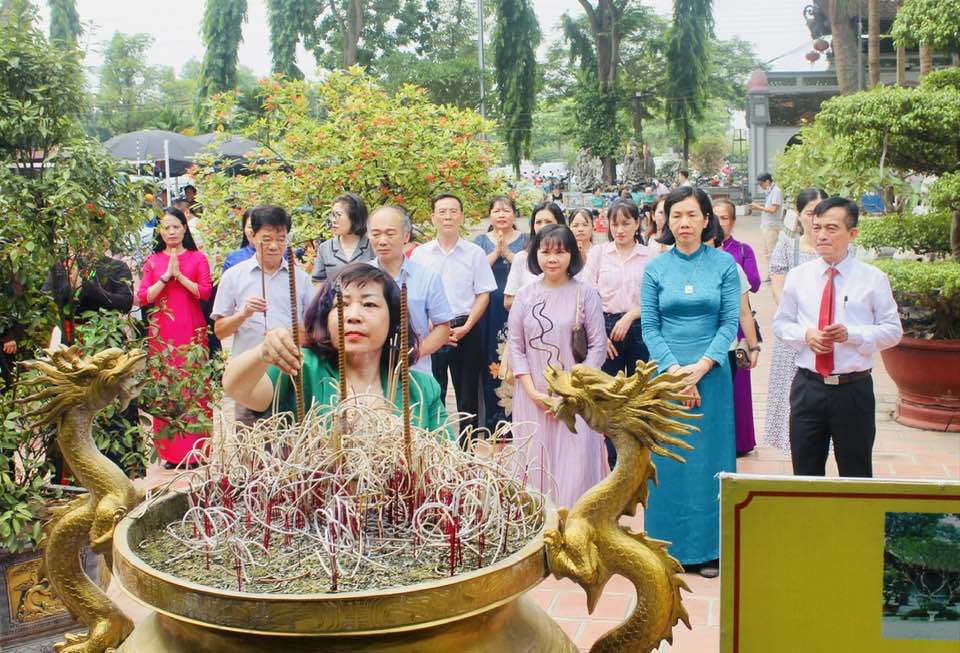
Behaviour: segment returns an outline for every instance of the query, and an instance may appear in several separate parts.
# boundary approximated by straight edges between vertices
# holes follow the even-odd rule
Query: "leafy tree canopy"
[[[921,44],[928,44],[936,50],[947,51],[956,51],[960,46],[960,4],[954,0],[905,0],[898,9],[891,33],[897,46],[915,47]]]
[[[425,90],[406,85],[391,94],[358,68],[332,74],[319,84],[298,80],[263,80],[263,115],[241,133],[264,145],[248,176],[228,177],[219,173],[216,164],[197,170],[196,177],[205,212],[201,225],[209,251],[217,260],[235,247],[239,237],[238,220],[232,208],[275,202],[294,213],[294,240],[300,243],[328,236],[327,212],[335,195],[348,191],[360,194],[372,208],[389,202],[405,205],[425,231],[430,232],[431,197],[442,191],[453,191],[463,199],[468,216],[479,219],[488,198],[501,189],[500,179],[492,179],[487,170],[496,162],[496,146],[479,138],[493,126],[469,110],[430,103]],[[232,98],[224,96],[215,114],[223,119],[234,112]]]

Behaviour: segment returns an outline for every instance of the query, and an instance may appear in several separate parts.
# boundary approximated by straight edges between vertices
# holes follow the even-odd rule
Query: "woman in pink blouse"
[[[155,231],[154,253],[145,261],[138,297],[140,306],[154,305],[150,316],[149,339],[149,354],[164,356],[171,367],[181,369],[184,363],[184,347],[207,347],[206,324],[200,303],[210,298],[212,287],[209,265],[206,255],[198,251],[183,213],[176,208],[167,208]],[[208,437],[209,433],[177,433],[170,439],[156,437],[155,442],[158,453],[168,469],[183,463],[199,440]],[[156,436],[166,428],[166,420],[154,418],[153,429]],[[206,397],[201,397],[200,402],[206,411]]]
[[[651,249],[637,241],[637,233],[640,226],[640,215],[636,204],[631,200],[617,200],[609,209],[609,242],[592,248],[588,257],[583,280],[596,288],[602,301],[607,341],[607,357],[602,367],[603,372],[613,375],[622,370],[629,375],[635,371],[637,361],[647,361],[650,355],[642,339],[640,315],[640,289],[645,267],[655,254]],[[612,469],[616,461],[616,453],[610,441],[606,440],[609,464]]]

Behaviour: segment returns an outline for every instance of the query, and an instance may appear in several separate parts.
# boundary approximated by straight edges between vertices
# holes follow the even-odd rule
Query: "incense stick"
[[[414,466],[413,462],[410,407],[410,387],[409,352],[409,320],[407,300],[407,289],[406,280],[403,279],[400,291],[400,356],[402,392],[403,426],[404,449],[408,467],[412,471]]]
[[[296,264],[292,246],[288,245],[287,250],[291,313],[291,331],[295,342],[298,348],[301,342],[299,323],[299,317],[296,286]],[[293,379],[296,398],[296,415],[297,423],[302,423],[305,415],[305,400],[304,396],[302,367]],[[264,269],[261,265],[261,276]]]

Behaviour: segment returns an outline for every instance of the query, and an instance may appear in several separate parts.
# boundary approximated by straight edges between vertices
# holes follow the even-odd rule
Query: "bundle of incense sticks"
[[[294,341],[299,348],[301,342],[299,316],[296,287],[296,267],[295,258],[292,246],[288,245],[287,250],[291,313],[291,330]],[[305,415],[305,402],[303,386],[302,367],[293,380],[296,398],[296,418],[298,423],[302,423]]]
[[[400,329],[400,356],[402,392],[403,430],[404,448],[408,469],[412,471],[414,466],[412,448],[410,405],[409,332],[409,318],[407,300],[407,287],[405,278],[401,281],[400,300],[401,304]]]

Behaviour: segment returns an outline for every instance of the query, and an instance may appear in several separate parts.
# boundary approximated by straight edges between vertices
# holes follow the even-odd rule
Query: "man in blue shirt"
[[[375,255],[370,264],[385,271],[399,284],[407,283],[407,300],[410,322],[419,340],[419,359],[411,368],[432,374],[431,354],[448,342],[450,331],[449,323],[454,316],[447,300],[440,277],[431,269],[413,262],[405,257],[404,248],[412,234],[412,222],[408,214],[398,206],[387,205],[376,209],[369,217],[367,223],[367,234]]]

